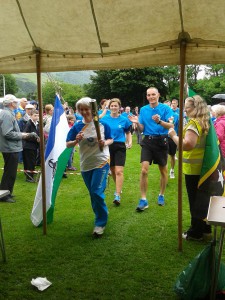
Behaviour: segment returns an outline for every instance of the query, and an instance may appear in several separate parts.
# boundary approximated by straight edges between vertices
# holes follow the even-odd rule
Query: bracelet
[[[159,120],[158,124],[157,122],[158,125],[161,124],[161,120]]]

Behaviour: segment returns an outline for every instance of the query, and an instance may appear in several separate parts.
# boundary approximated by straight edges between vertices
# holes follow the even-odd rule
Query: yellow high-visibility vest
[[[200,175],[205,148],[206,135],[202,133],[202,129],[200,125],[196,119],[190,119],[186,126],[184,128],[183,132],[183,136],[185,136],[186,131],[191,127],[189,126],[194,126],[197,130],[199,134],[197,142],[195,148],[189,151],[183,151],[183,173],[189,175]]]

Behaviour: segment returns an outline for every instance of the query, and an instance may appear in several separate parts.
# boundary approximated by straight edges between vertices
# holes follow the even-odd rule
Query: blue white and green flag
[[[72,148],[66,148],[66,142],[67,134],[69,130],[69,126],[67,120],[63,107],[57,95],[56,96],[53,115],[48,139],[46,147],[45,156],[46,192],[46,209],[47,225],[53,221],[53,216],[56,196],[64,172],[70,156]],[[41,226],[43,222],[42,194],[42,178],[40,178],[37,189],[32,211],[31,215],[31,219],[32,223],[36,226]]]

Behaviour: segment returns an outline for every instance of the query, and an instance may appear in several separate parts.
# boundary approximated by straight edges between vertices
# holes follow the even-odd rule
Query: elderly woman
[[[104,192],[106,187],[107,177],[109,169],[109,164],[110,156],[108,147],[113,141],[111,137],[111,132],[110,127],[106,124],[99,124],[101,136],[101,140],[98,140],[93,120],[91,105],[91,99],[87,97],[77,100],[76,108],[83,118],[80,122],[75,123],[67,135],[67,147],[73,147],[79,143],[80,161],[80,167],[82,176],[90,195],[92,207],[95,214],[95,226],[93,232],[93,237],[99,237],[103,234],[108,218],[108,210],[105,201],[105,196]]]
[[[185,101],[184,111],[185,111],[189,119],[183,131],[183,172],[185,175],[185,183],[188,196],[191,218],[191,225],[189,229],[181,235],[185,240],[201,240],[208,237],[211,232],[211,228],[204,220],[207,215],[210,196],[206,191],[199,190],[198,186],[205,148],[206,136],[209,130],[209,117],[210,119],[208,108],[206,103],[200,96],[196,95],[193,97],[188,97]],[[179,143],[179,138],[173,128],[169,128],[169,135],[178,147]]]
[[[218,104],[211,107],[212,113],[212,115],[216,118],[214,122],[215,129],[219,140],[223,157],[225,158],[225,106],[223,105]]]

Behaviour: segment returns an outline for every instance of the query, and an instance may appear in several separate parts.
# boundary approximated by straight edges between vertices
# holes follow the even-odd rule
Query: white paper
[[[50,281],[49,282],[45,276],[45,278],[39,277],[35,278],[37,279],[32,279],[31,284],[37,287],[38,289],[38,290],[42,291],[48,288],[52,283]]]

